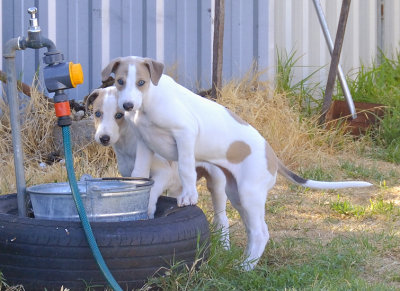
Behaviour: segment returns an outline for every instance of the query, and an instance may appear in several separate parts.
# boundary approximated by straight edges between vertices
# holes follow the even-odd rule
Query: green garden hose
[[[70,130],[69,126],[62,126],[62,133],[63,139],[67,173],[70,186],[76,206],[81,222],[83,228],[89,245],[93,255],[97,264],[111,288],[115,291],[122,291],[122,288],[118,284],[110,272],[101,254],[94,237],[93,232],[87,217],[85,209],[82,202],[77,183],[74,170],[72,153],[71,146]]]

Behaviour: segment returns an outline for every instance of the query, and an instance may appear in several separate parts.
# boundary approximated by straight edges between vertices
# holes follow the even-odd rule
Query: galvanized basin
[[[147,212],[150,190],[153,184],[152,179],[130,178],[103,178],[101,179],[89,179],[82,182],[78,182],[78,186],[85,209],[89,220],[107,222],[126,221],[147,219]],[[32,186],[26,188],[31,200],[34,214],[36,218],[54,220],[78,221],[79,217],[76,208],[70,188],[69,183],[51,183]]]

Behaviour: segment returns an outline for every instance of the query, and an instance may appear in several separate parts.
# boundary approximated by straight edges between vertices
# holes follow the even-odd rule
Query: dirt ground
[[[364,235],[371,236],[382,233],[391,233],[395,236],[400,237],[400,210],[393,215],[367,212],[359,216],[341,214],[330,208],[333,201],[347,201],[352,205],[362,206],[366,209],[371,206],[371,201],[381,200],[393,204],[395,209],[400,209],[400,174],[387,181],[385,186],[381,186],[382,182],[371,179],[365,179],[374,184],[372,187],[321,191],[312,190],[292,185],[282,177],[278,177],[275,187],[269,192],[266,207],[266,214],[265,218],[270,232],[270,241],[279,242],[288,238],[317,240],[324,244],[331,242],[336,237],[352,235]],[[394,247],[377,246],[379,255],[369,259],[364,271],[363,277],[370,283],[381,282],[383,278],[389,274],[400,274],[400,246]],[[246,244],[246,235],[244,226],[238,213],[228,202],[227,212],[230,222],[231,241],[244,248]],[[212,222],[213,211],[210,198],[203,181],[199,187],[200,199],[200,206]],[[373,161],[374,167],[383,172],[395,172],[399,174],[399,167],[389,163],[378,161]],[[273,260],[276,254],[268,254],[268,247],[263,257],[268,257],[268,260]],[[400,288],[400,279],[390,284],[396,288]],[[284,263],[285,254],[278,254],[280,263]],[[341,173],[335,174],[335,180],[343,179]],[[364,165],[372,164],[371,160],[364,160]],[[299,251],[307,255],[307,250],[299,249]]]

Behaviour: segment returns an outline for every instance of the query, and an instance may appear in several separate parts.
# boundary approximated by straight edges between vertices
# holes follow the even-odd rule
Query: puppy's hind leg
[[[214,212],[214,223],[221,232],[221,243],[225,249],[230,249],[229,230],[229,222],[226,214],[226,210],[227,196],[225,191],[226,181],[225,175],[223,173],[218,167],[212,166],[207,169],[209,173],[206,177],[207,187],[211,194],[213,204]]]
[[[246,270],[251,270],[255,267],[264,251],[266,245],[269,239],[269,234],[267,225],[265,222],[265,205],[267,192],[270,187],[265,182],[257,184],[251,179],[251,175],[246,178],[249,178],[241,181],[238,186],[236,179],[229,172],[230,176],[227,174],[227,183],[226,192],[232,204],[238,211],[242,219],[246,229],[247,237],[247,246],[245,252],[245,260],[242,264],[242,267]]]
[[[233,206],[239,213],[245,225],[247,236],[247,245],[245,253],[246,258],[242,265],[245,270],[250,270],[254,268],[262,254],[269,239],[269,235],[268,228],[264,220],[266,196],[268,187],[263,183],[257,187],[253,187],[256,183],[248,182],[243,182],[238,186],[236,179],[228,169],[221,168],[226,176],[226,193]]]
[[[246,259],[243,263],[243,268],[246,270],[252,270],[257,264],[264,251],[266,245],[269,239],[269,234],[268,227],[265,221],[265,205],[268,188],[260,186],[261,187],[254,187],[254,185],[246,182],[245,185],[240,185],[239,188],[241,206],[239,211],[246,228],[247,238],[247,246],[245,252]]]

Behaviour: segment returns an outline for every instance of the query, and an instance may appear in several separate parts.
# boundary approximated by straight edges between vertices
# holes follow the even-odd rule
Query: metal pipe
[[[39,49],[45,47],[47,48],[48,52],[57,52],[56,46],[55,46],[54,42],[49,39],[45,37],[41,37],[40,36],[39,41],[32,41],[27,38],[23,37],[21,37],[19,42],[20,48],[18,49],[25,50],[26,48]]]
[[[320,2],[320,0],[313,0],[313,1],[317,14],[325,39],[330,53],[332,57],[334,46],[333,41],[330,34],[324,13],[323,12]],[[357,115],[354,104],[344,73],[340,64],[338,64],[338,77],[346,100],[351,114],[353,119],[357,118]]]
[[[57,51],[56,47],[54,43],[54,42],[49,39],[45,37],[41,37],[41,41],[42,47],[46,47],[48,51],[49,52],[53,52]]]
[[[33,17],[35,21],[31,22],[31,26],[28,30],[28,38],[22,37],[15,38],[10,40],[5,44],[3,56],[5,60],[5,72],[7,79],[6,87],[5,90],[10,110],[10,118],[12,133],[12,137],[14,156],[14,161],[16,181],[17,194],[18,212],[19,216],[23,217],[27,216],[26,205],[26,184],[23,161],[24,161],[23,151],[21,137],[21,133],[19,117],[20,115],[19,108],[15,62],[15,50],[23,50],[27,48],[38,49],[45,47],[47,48],[49,54],[54,55],[51,59],[57,61],[62,60],[62,55],[57,51],[54,43],[49,39],[41,36],[40,32],[40,28],[37,24],[37,19]],[[29,12],[36,12],[37,10]]]
[[[19,117],[19,104],[17,96],[17,82],[15,64],[15,51],[21,49],[20,44],[21,37],[17,38],[11,39],[5,44],[3,56],[5,60],[5,70],[7,81],[5,90],[10,110],[10,119],[12,132],[12,136],[14,156],[14,161],[16,180],[18,211],[20,217],[26,217],[26,186],[23,161],[23,151],[20,132],[21,133]]]
[[[320,124],[324,123],[326,114],[328,111],[331,104],[333,91],[334,89],[336,76],[337,74],[340,56],[343,43],[346,26],[349,12],[350,8],[351,0],[343,0],[339,19],[333,51],[331,61],[328,77],[325,93],[323,105],[322,104],[321,116],[319,120]]]

